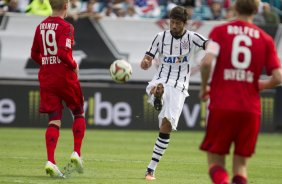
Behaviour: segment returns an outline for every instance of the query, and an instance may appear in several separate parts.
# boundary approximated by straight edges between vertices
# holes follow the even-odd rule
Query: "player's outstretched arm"
[[[149,69],[151,67],[153,58],[151,56],[147,55],[146,54],[141,62],[141,68],[145,70]]]

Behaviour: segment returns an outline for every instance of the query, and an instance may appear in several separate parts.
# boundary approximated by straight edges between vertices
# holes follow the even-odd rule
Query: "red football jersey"
[[[221,109],[243,111],[247,112],[260,113],[261,110],[260,105],[260,98],[258,84],[258,80],[264,68],[268,74],[271,74],[272,70],[280,67],[280,63],[275,46],[274,45],[273,39],[262,30],[255,25],[237,20],[236,21],[230,22],[214,28],[210,34],[210,39],[219,45],[219,51],[212,77],[211,84],[210,99],[211,99],[209,107],[211,109]]]
[[[50,16],[43,21],[37,26],[35,34],[31,51],[31,56],[40,66],[40,70],[38,76],[40,83],[41,87],[62,87],[62,85],[77,79],[77,76],[73,70],[77,67],[77,65],[73,58],[72,53],[72,49],[74,42],[74,29],[72,25],[63,19],[59,17],[52,17]]]

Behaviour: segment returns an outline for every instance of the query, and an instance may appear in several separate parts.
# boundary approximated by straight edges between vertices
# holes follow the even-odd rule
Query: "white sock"
[[[164,154],[166,149],[167,149],[170,139],[169,138],[169,134],[164,134],[160,133],[159,137],[158,137],[154,146],[152,157],[152,159],[149,164],[148,167],[148,168],[152,170],[156,170],[157,165],[161,158]]]

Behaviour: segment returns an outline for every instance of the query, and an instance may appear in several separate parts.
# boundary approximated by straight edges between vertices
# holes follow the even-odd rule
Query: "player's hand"
[[[141,68],[145,70],[146,70],[151,67],[152,63],[153,62],[149,60],[145,58],[144,58],[141,63]]]
[[[77,66],[75,69],[72,70],[78,75],[79,69],[78,63]]]
[[[204,101],[207,101],[209,99],[210,87],[211,86],[207,86],[205,87],[200,89],[199,98]]]

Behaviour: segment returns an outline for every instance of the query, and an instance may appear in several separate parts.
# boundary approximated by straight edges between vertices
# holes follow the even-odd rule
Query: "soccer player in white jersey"
[[[150,47],[147,51],[141,63],[141,68],[145,70],[151,67],[153,59],[157,56],[160,62],[159,66],[156,73],[153,78],[149,83],[146,89],[149,98],[148,102],[154,106],[156,110],[160,111],[158,118],[159,118],[159,135],[154,146],[152,158],[147,168],[145,179],[148,180],[154,180],[155,178],[154,173],[158,163],[163,155],[168,146],[170,139],[170,133],[177,128],[179,118],[182,111],[185,99],[188,95],[189,80],[191,69],[191,62],[193,62],[190,58],[192,53],[197,50],[205,49],[207,39],[197,33],[185,29],[188,17],[187,10],[183,7],[177,6],[171,10],[169,18],[170,18],[170,29],[159,33],[156,35]]]

